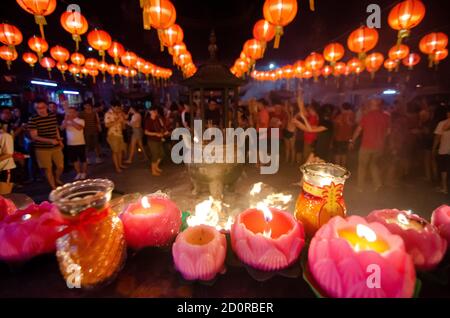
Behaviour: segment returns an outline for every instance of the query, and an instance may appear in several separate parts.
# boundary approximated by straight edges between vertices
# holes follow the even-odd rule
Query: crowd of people
[[[296,101],[271,99],[252,100],[231,108],[227,118],[233,119],[238,127],[279,128],[279,134],[266,138],[280,138],[282,162],[286,165],[301,164],[313,154],[325,161],[334,163],[356,170],[358,190],[364,192],[369,176],[372,181],[374,190],[378,191],[383,185],[398,186],[401,181],[412,174],[419,174],[430,182],[438,182],[440,192],[448,193],[448,177],[450,166],[450,109],[448,105],[430,104],[425,101],[417,105],[397,102],[393,105],[387,105],[380,99],[371,99],[357,108],[347,103],[338,106],[318,103],[305,104],[300,95]],[[192,120],[201,117],[200,107],[183,103],[174,103],[160,107],[124,107],[120,101],[112,101],[109,108],[95,107],[91,101],[86,101],[79,107],[49,103],[44,100],[35,100],[33,114],[27,118],[22,116],[19,108],[1,110],[0,118],[0,193],[4,194],[12,191],[13,182],[19,185],[44,177],[52,189],[63,184],[61,177],[64,171],[75,170],[74,180],[81,180],[89,177],[88,164],[101,164],[105,155],[104,149],[109,146],[115,171],[120,174],[133,162],[137,154],[151,161],[150,171],[153,176],[162,175],[161,162],[170,152],[172,130],[178,127],[192,129]],[[210,99],[203,111],[205,124],[209,127],[214,126],[224,128],[223,111],[216,100]],[[358,151],[357,167],[350,167],[349,155]]]

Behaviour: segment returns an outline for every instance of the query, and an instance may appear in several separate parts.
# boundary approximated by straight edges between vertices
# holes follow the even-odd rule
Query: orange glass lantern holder
[[[34,15],[36,24],[38,24],[40,29],[41,36],[44,40],[45,38],[44,30],[43,26],[47,24],[45,17],[46,16],[54,12],[57,3],[56,0],[16,0],[19,5],[26,11]]]
[[[410,30],[415,27],[421,23],[425,16],[426,10],[424,4],[419,0],[407,0],[399,3],[391,10],[387,20],[389,24],[394,30],[398,30],[398,40],[397,44],[401,44],[404,38],[408,37],[410,34]]]
[[[17,59],[18,55],[17,51],[13,48],[11,49],[10,47],[6,46],[1,46],[0,49],[0,58],[6,61],[7,66],[8,70],[10,70],[12,62],[13,61]]]
[[[47,41],[43,38],[42,38],[34,36],[28,40],[28,45],[31,50],[37,53],[39,60],[40,61],[43,55],[48,49],[48,45]]]
[[[279,48],[280,39],[283,34],[283,27],[284,27],[294,20],[298,10],[297,0],[266,0],[264,4],[263,9],[264,18],[270,23],[275,26],[275,37],[274,48]]]
[[[18,28],[13,25],[8,24],[4,23],[0,23],[0,42],[6,45],[11,49],[20,44],[23,40],[23,36],[21,32]]]
[[[302,222],[305,228],[305,232],[311,238],[317,230],[335,216],[345,217],[346,213],[346,207],[343,195],[345,181],[349,178],[350,174],[345,168],[332,164],[322,163],[320,164],[308,164],[301,167],[303,175],[303,182],[302,191],[296,203],[295,214],[296,219]]]
[[[101,56],[103,61],[104,61],[105,55],[105,51],[106,51],[111,47],[112,41],[111,37],[106,31],[100,30],[95,29],[88,34],[87,38],[90,46],[94,48],[95,50],[99,51],[99,56]]]
[[[372,50],[377,45],[379,37],[378,31],[373,28],[369,28],[365,26],[361,26],[361,27],[352,32],[349,37],[347,41],[348,48],[353,52],[359,54],[359,59],[364,60],[366,55],[368,51]]]
[[[69,11],[65,11],[61,16],[60,21],[61,24],[66,31],[72,34],[72,38],[76,44],[76,53],[79,49],[79,43],[81,40],[81,35],[86,33],[88,29],[88,23],[85,17],[79,12],[73,11],[74,12]]]

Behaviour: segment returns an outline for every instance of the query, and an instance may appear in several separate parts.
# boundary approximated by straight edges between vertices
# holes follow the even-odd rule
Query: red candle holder
[[[446,239],[447,243],[447,248],[449,248],[450,246],[450,206],[446,205],[442,205],[442,206],[435,210],[432,215],[431,221],[433,225],[437,228],[441,236]]]
[[[304,232],[303,225],[295,220],[291,214],[274,208],[269,208],[267,212],[260,209],[250,209],[243,212],[237,216],[230,233],[232,246],[233,250],[242,262],[254,268],[264,271],[275,271],[287,268],[296,261],[304,245]]]
[[[400,211],[395,209],[387,210],[379,210],[371,212],[366,218],[369,222],[378,222],[384,225],[392,234],[396,234],[402,237],[407,251],[412,257],[416,268],[422,270],[430,270],[436,267],[441,261],[445,255],[447,243],[439,234],[437,228],[424,219],[417,215],[406,211]]]
[[[124,213],[120,216],[124,226],[125,235],[128,246],[137,249],[145,247],[165,246],[172,242],[179,232],[182,222],[182,216],[181,212],[173,201],[162,195],[148,195],[141,198],[139,202],[130,204]]]
[[[224,263],[226,255],[227,244],[225,236],[213,227],[205,225],[197,225],[199,226],[190,227],[178,235],[176,240],[172,248],[172,252],[176,269],[179,271],[186,280],[195,280],[210,281],[219,273],[224,271]]]
[[[13,214],[17,209],[15,205],[12,201],[1,196],[0,197],[0,221],[1,221],[6,217],[9,215]]]

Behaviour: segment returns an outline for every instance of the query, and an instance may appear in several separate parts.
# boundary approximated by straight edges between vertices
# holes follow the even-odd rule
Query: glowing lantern
[[[50,49],[50,54],[53,59],[61,63],[63,63],[67,61],[70,57],[70,54],[68,50],[62,46],[56,45]]]
[[[342,62],[339,62],[334,65],[334,70],[333,74],[335,77],[339,77],[340,75],[344,75],[346,70],[346,63]]]
[[[175,61],[175,65],[176,64],[181,67],[189,63],[192,63],[192,58],[190,53],[188,52],[182,54],[177,57],[174,57]]]
[[[63,62],[58,62],[56,65],[57,69],[61,72],[63,79],[64,81],[65,79],[65,71],[67,71],[69,67],[67,63]]]
[[[398,44],[400,44],[403,39],[409,36],[410,30],[420,24],[424,18],[426,11],[424,4],[419,0],[407,0],[399,3],[392,9],[389,15],[388,20],[389,25],[395,30],[399,30],[398,37]]]
[[[313,72],[311,70],[307,69],[304,70],[306,71],[304,71],[302,76],[304,80],[305,79],[309,79],[313,77]]]
[[[372,29],[364,26],[361,27],[352,32],[347,40],[347,44],[350,50],[351,51],[359,54],[359,59],[364,59],[367,52],[373,49],[377,45],[379,37],[378,33],[376,29]]]
[[[31,50],[37,53],[37,54],[40,60],[41,59],[43,55],[48,49],[48,44],[44,38],[34,36],[28,40],[28,45]]]
[[[138,72],[141,72],[141,70],[144,66],[146,62],[144,59],[138,57],[134,65],[133,65],[136,69],[137,67]]]
[[[12,61],[16,60],[18,56],[18,54],[14,47],[12,49],[7,46],[1,46],[0,49],[0,58],[6,61],[6,63],[9,70],[12,62]]]
[[[98,68],[98,64],[99,64],[98,60],[94,58],[88,58],[88,60],[87,58],[84,64],[87,69],[91,70],[96,70]]]
[[[64,29],[72,35],[72,39],[76,42],[76,51],[80,50],[79,49],[79,43],[81,40],[81,35],[87,32],[88,28],[88,23],[86,19],[80,12],[73,11],[66,11],[61,15],[60,22]]]
[[[333,67],[328,65],[327,65],[323,67],[322,71],[322,75],[326,78],[328,78],[328,76],[330,76],[333,72]]]
[[[116,64],[117,66],[119,62],[121,57],[125,52],[123,45],[118,42],[114,42],[116,41],[112,42],[110,47],[107,52],[114,60]]]
[[[280,70],[282,70],[282,74],[283,78],[288,79],[289,79],[293,78],[295,74],[294,69],[292,65],[286,65]]]
[[[123,76],[125,71],[125,68],[121,66],[118,66],[117,69],[117,74],[121,76]]]
[[[384,67],[390,72],[391,72],[398,67],[399,62],[398,60],[386,59],[384,63]]]
[[[448,49],[441,49],[436,51],[435,51],[433,55],[432,56],[432,61],[435,65],[439,64],[439,62],[447,58],[448,56]]]
[[[170,51],[168,52],[174,56],[177,56],[187,52],[187,49],[185,44],[184,43],[180,43],[173,46],[171,52]]]
[[[304,61],[300,60],[293,65],[293,66],[296,78],[302,78],[302,75],[304,71],[306,68]]]
[[[144,73],[146,78],[147,83],[149,79],[149,75],[152,73],[155,66],[151,63],[149,62],[145,62],[142,68],[142,73]]]
[[[75,80],[76,77],[81,71],[80,67],[74,64],[70,64],[69,67],[69,71],[73,76]]]
[[[293,21],[297,13],[298,8],[296,0],[266,0],[264,4],[263,9],[264,18],[270,23],[275,26],[275,38],[274,49],[279,47],[280,38],[283,34],[283,27]]]
[[[112,83],[115,84],[115,75],[118,74],[118,66],[114,64],[109,64],[111,65],[108,65],[107,71],[110,75],[112,79]]]
[[[47,24],[45,18],[49,14],[53,13],[56,7],[56,0],[16,0],[19,5],[26,11],[34,15],[35,21],[39,26],[42,38],[45,39],[44,31],[43,26]]]
[[[83,76],[88,76],[90,72],[88,68],[84,66],[82,67],[81,68],[81,74],[85,75]]]
[[[97,69],[101,72],[102,72],[103,78],[103,82],[106,82],[105,72],[107,71],[109,65],[106,62],[102,61],[98,63]]]
[[[32,69],[38,60],[38,57],[33,53],[29,52],[25,52],[22,57],[23,61],[30,65],[31,68],[32,66]]]
[[[325,47],[323,54],[326,61],[330,62],[330,63],[333,67],[335,63],[344,57],[345,52],[345,48],[339,43],[331,43]]]
[[[4,23],[0,23],[0,42],[8,46],[12,49],[14,46],[18,45],[23,41],[23,37],[21,31],[16,27],[12,25]]]
[[[305,62],[305,66],[310,70],[311,70],[315,80],[316,81],[318,80],[318,76],[321,74],[320,70],[321,70],[325,63],[325,61],[322,55],[318,53],[313,52],[306,58]]]
[[[40,64],[43,68],[47,69],[49,76],[50,79],[51,77],[51,72],[54,67],[55,67],[56,63],[52,58],[48,57],[45,57],[41,59]]]
[[[102,30],[98,30],[96,29],[92,31],[87,35],[87,38],[90,46],[99,51],[99,55],[103,58],[104,61],[105,51],[108,50],[111,46],[112,40],[110,35],[106,32]]]
[[[157,29],[165,29],[171,26],[175,23],[176,19],[176,12],[175,8],[171,2],[167,0],[145,1],[147,3],[143,6],[144,22],[144,29],[149,30],[153,27]]]
[[[420,55],[416,53],[412,53],[402,60],[403,65],[407,66],[410,70],[412,70],[414,66],[415,66],[420,63],[421,59]]]
[[[401,60],[405,58],[409,55],[410,51],[409,47],[405,45],[401,44],[397,45],[396,45],[390,49],[389,54],[388,54],[390,59],[395,60]]]
[[[163,45],[170,48],[177,44],[182,43],[184,36],[183,30],[182,29],[179,25],[175,24],[168,28],[163,30],[161,34],[161,38],[160,39]]]
[[[257,40],[263,42],[270,42],[275,36],[276,31],[274,26],[266,20],[262,19],[255,23],[253,30],[253,37]]]
[[[137,56],[136,54],[130,51],[126,51],[121,57],[121,61],[124,66],[129,67],[133,67],[136,62],[138,57]]]
[[[257,60],[262,58],[264,54],[264,45],[259,41],[255,39],[251,39],[251,40],[246,41],[244,45],[243,51],[247,57],[248,57],[252,60]]]
[[[89,69],[88,71],[89,75],[91,75],[93,79],[93,83],[96,83],[96,75],[97,77],[99,73],[97,69]]]
[[[423,37],[419,44],[420,51],[428,55],[430,63],[429,66],[432,67],[435,59],[434,54],[438,51],[442,50],[446,48],[448,44],[448,39],[447,35],[441,32],[431,33]]]
[[[372,79],[374,77],[375,73],[376,72],[383,66],[384,58],[383,54],[379,53],[372,53],[367,56],[365,60],[365,65],[367,70],[371,75]]]
[[[347,62],[347,66],[349,70],[350,73],[360,73],[364,68],[363,62],[359,59],[357,58],[353,58]]]
[[[73,53],[70,58],[71,62],[76,65],[79,66],[83,65],[85,62],[85,58],[83,54],[79,53]]]

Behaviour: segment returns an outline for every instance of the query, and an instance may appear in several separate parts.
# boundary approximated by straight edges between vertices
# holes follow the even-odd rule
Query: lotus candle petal
[[[128,245],[135,249],[152,246],[162,246],[170,244],[178,233],[182,222],[182,214],[174,202],[163,196],[151,195],[142,197],[141,202],[131,204],[121,216],[124,227],[125,235]]]
[[[346,219],[338,217],[333,218],[316,233],[310,244],[308,259],[308,267],[313,277],[320,287],[329,297],[346,298],[401,298],[412,297],[416,279],[414,265],[411,257],[406,251],[403,241],[400,236],[391,234],[386,227],[379,223],[368,223],[364,218],[357,216],[352,216]]]
[[[179,271],[186,280],[197,280],[208,281],[213,279],[216,275],[224,270],[224,263],[226,255],[227,244],[225,236],[219,232],[213,227],[205,225],[197,225],[199,226],[190,227],[178,235],[172,248],[172,252],[176,269]]]
[[[6,217],[9,215],[13,214],[17,209],[15,205],[12,201],[1,196],[0,197],[0,221],[1,221]]]
[[[23,210],[19,210],[15,213],[6,217],[0,224],[0,260],[7,262],[19,262],[26,261],[38,255],[54,252],[56,248],[55,242],[58,237],[58,227],[63,224],[63,220],[56,208],[51,204],[46,201],[39,205],[33,204]]]
[[[449,247],[450,245],[450,206],[446,205],[442,205],[442,206],[435,210],[432,215],[431,221],[433,225],[437,228],[440,234],[447,242],[447,247]]]
[[[259,209],[250,209],[243,212],[237,216],[231,230],[231,238],[232,248],[242,262],[250,266],[263,271],[274,271],[286,268],[293,264],[297,259],[304,245],[304,232],[303,225],[295,220],[291,214],[274,208],[271,208],[265,213]],[[267,214],[272,214],[268,219]]]
[[[402,237],[407,251],[412,257],[416,268],[422,270],[428,270],[432,269],[438,265],[444,257],[448,243],[439,235],[437,228],[419,216],[406,211],[393,210],[385,209],[371,212],[367,217],[368,222],[378,222],[384,225],[392,234],[396,234]]]

